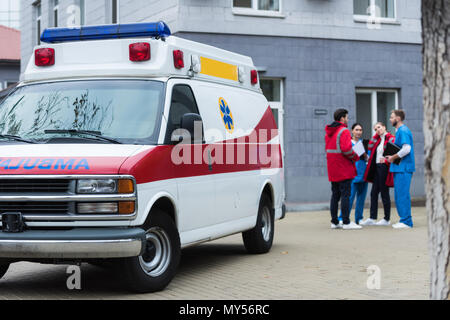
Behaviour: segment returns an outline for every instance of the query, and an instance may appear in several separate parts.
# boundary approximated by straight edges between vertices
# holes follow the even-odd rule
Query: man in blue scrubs
[[[392,110],[390,118],[391,123],[396,129],[396,133],[395,144],[402,149],[395,155],[386,157],[387,161],[391,162],[390,171],[394,173],[394,180],[395,200],[398,214],[400,218],[399,223],[394,224],[392,228],[401,229],[406,229],[414,227],[411,215],[411,205],[410,188],[412,176],[415,171],[415,165],[413,139],[411,131],[403,122],[405,119],[405,112],[402,110]],[[393,163],[397,158],[401,158],[400,164]]]

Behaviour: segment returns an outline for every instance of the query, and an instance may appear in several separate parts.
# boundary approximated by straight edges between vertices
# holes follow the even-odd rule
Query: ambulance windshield
[[[18,88],[0,104],[0,136],[7,137],[19,137],[24,141],[31,141],[41,143],[56,143],[61,138],[84,141],[102,141],[107,143],[108,139],[98,139],[95,135],[109,138],[113,141],[129,144],[156,144],[158,139],[164,96],[164,83],[159,81],[137,80],[85,80],[83,81],[69,81],[37,84],[24,86]],[[82,134],[75,134],[83,131],[96,134],[82,137]]]

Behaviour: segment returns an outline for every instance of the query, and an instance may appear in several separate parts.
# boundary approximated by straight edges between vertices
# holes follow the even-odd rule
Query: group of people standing
[[[337,109],[334,115],[334,122],[325,128],[326,133],[325,138],[326,147],[328,176],[332,186],[332,196],[330,205],[331,217],[331,228],[336,230],[340,228],[354,230],[370,225],[383,226],[391,226],[391,203],[389,188],[394,187],[395,201],[400,221],[392,226],[397,229],[412,228],[410,188],[412,175],[415,170],[414,153],[412,134],[408,127],[404,124],[405,114],[404,110],[392,110],[389,122],[396,128],[396,136],[388,132],[385,123],[377,122],[374,127],[375,134],[368,143],[365,152],[359,156],[352,148],[361,141],[363,133],[363,126],[359,123],[353,124],[351,131],[347,128],[348,122],[348,111],[344,109]],[[372,183],[370,210],[370,217],[364,220],[363,217],[364,205],[368,189],[368,183]],[[388,143],[396,144],[400,149],[396,154],[389,156],[383,155]],[[378,201],[380,193],[384,209],[384,218],[378,221]],[[350,213],[356,197],[355,222],[350,222]],[[338,217],[338,210],[339,200],[341,204],[341,213]]]

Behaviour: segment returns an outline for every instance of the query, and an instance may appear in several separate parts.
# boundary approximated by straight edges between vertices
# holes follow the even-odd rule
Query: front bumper
[[[0,232],[0,258],[11,259],[82,259],[107,258],[119,258],[140,256],[145,248],[146,238],[144,230],[139,228],[76,228],[69,230],[32,230],[19,233],[8,233]]]

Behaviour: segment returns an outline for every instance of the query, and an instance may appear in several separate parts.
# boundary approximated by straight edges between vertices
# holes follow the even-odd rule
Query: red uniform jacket
[[[380,135],[375,134],[369,142],[368,148],[370,152],[370,156],[368,164],[365,172],[364,179],[365,181],[373,183],[375,175],[376,163],[377,149],[381,141]],[[388,172],[387,178],[385,184],[389,187],[394,187],[393,177],[393,173],[389,172],[390,162],[384,160],[388,167]],[[384,149],[388,142],[394,143],[395,137],[391,133],[387,132],[385,138],[384,145]]]
[[[357,174],[355,164],[359,159],[358,155],[352,150],[351,134],[346,125],[340,122],[335,121],[331,125],[327,125],[325,129],[326,133],[325,137],[325,141],[327,157],[327,161],[328,177],[330,182],[337,182],[354,178]]]

